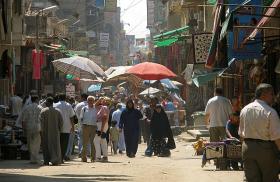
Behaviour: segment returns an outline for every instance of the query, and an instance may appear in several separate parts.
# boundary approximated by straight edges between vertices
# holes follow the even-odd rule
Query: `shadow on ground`
[[[132,181],[132,180],[131,176],[123,175],[82,175],[68,174],[64,174],[49,176],[33,176],[21,174],[0,174],[0,176],[1,182],[49,182],[53,181],[58,182],[78,182],[76,181],[83,182],[92,182],[113,181],[111,182],[118,181]]]
[[[26,160],[1,160],[0,163],[0,169],[37,169],[41,167],[43,166],[40,164],[30,164],[30,161]]]

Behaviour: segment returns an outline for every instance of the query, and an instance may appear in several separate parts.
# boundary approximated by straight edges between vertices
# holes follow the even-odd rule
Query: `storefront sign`
[[[75,86],[71,83],[70,83],[66,85],[66,96],[73,97],[75,97]]]
[[[100,33],[99,46],[100,47],[106,48],[109,47],[109,33]]]

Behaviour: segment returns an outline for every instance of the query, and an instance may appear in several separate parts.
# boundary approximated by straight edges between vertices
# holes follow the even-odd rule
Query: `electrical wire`
[[[136,0],[133,0],[127,7],[129,8]],[[126,9],[128,8],[124,8],[124,12],[125,10]]]
[[[134,30],[138,27],[145,21],[146,17],[145,17],[141,19],[140,22],[127,32],[128,33],[132,32]]]
[[[95,26],[100,24],[106,21],[104,20],[102,20],[100,21],[95,24],[88,27],[84,26],[83,28],[91,29],[95,27]],[[138,1],[134,4],[132,6],[128,6],[128,8],[126,8],[125,12],[129,10],[129,9],[134,7],[142,1],[143,0],[139,0],[141,1]],[[123,13],[121,16],[122,18]],[[131,2],[130,4],[132,4]]]
[[[132,5],[122,11],[121,16],[121,17],[130,9],[136,6],[143,1],[141,0],[139,0],[139,1]]]

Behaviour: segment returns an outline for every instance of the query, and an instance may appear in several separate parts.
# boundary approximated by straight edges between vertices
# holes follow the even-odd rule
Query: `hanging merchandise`
[[[32,78],[35,80],[37,80],[41,79],[41,68],[44,62],[44,54],[42,50],[36,51],[38,50],[34,49],[32,51],[32,58],[33,70],[33,74]]]
[[[12,61],[10,57],[8,55],[8,50],[5,50],[2,54],[0,62],[0,78],[11,78],[12,76],[12,70],[11,72],[12,66]]]
[[[280,74],[280,59],[279,57],[278,63],[275,69],[275,72],[279,74]]]

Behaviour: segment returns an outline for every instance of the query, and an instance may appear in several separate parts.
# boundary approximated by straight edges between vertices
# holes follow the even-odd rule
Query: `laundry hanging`
[[[36,51],[38,50],[34,49],[32,51],[32,58],[33,70],[33,74],[32,79],[37,80],[41,79],[41,66],[43,65],[44,61],[44,54],[42,50]]]

